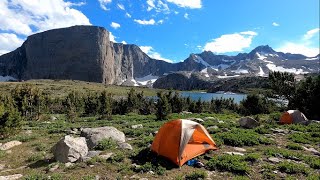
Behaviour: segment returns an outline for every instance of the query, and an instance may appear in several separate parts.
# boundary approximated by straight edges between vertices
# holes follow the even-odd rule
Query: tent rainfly
[[[301,124],[308,122],[308,120],[304,114],[298,110],[289,110],[285,112],[284,112],[281,117],[280,119],[280,123],[283,124],[290,124],[295,123],[293,124],[299,123],[303,123]]]
[[[178,120],[169,121],[162,126],[155,137],[151,147],[151,150],[158,154],[167,158],[179,166],[181,166],[186,162],[191,159],[204,153],[209,150],[216,150],[217,148],[215,143],[205,128],[200,124],[196,122],[189,120],[178,119]]]

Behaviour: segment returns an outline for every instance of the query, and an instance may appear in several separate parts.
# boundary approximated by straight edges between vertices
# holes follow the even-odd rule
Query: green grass
[[[288,143],[286,146],[287,149],[296,150],[302,150],[303,149],[301,145],[294,143]]]
[[[297,174],[302,173],[307,175],[309,173],[309,169],[302,164],[299,164],[291,162],[286,161],[284,162],[279,163],[278,168],[281,172],[284,172],[290,174]]]
[[[95,146],[95,149],[98,150],[111,150],[116,148],[117,147],[117,143],[113,140],[109,138],[110,139],[104,139],[98,142],[98,145]]]
[[[204,171],[196,170],[198,171],[195,171],[185,176],[185,180],[204,180],[207,176],[206,172]]]

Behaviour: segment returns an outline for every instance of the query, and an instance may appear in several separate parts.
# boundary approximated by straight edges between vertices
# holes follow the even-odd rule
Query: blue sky
[[[266,1],[258,0],[143,0],[74,0],[70,1],[64,0],[39,0],[35,1],[17,0],[1,0],[0,5],[0,50],[2,54],[16,48],[31,34],[54,28],[65,27],[77,24],[90,24],[104,27],[112,33],[113,41],[139,45],[143,51],[152,57],[169,61],[177,62],[186,59],[190,53],[200,53],[206,49],[218,54],[236,54],[242,52],[248,52],[257,46],[267,44],[279,51],[304,54],[308,56],[316,56],[319,52],[319,0],[270,0]]]

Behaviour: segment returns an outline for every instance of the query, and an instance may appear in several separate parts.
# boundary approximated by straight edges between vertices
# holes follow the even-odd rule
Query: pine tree
[[[111,94],[106,92],[107,91],[104,91],[100,94],[99,99],[100,104],[99,109],[99,113],[101,116],[101,118],[104,118],[111,119],[112,115],[112,96]]]
[[[157,120],[164,120],[168,119],[168,115],[170,114],[169,105],[168,101],[167,96],[164,95],[163,92],[158,92],[157,95],[158,99],[157,100],[157,106],[156,104],[157,110],[156,114]]]

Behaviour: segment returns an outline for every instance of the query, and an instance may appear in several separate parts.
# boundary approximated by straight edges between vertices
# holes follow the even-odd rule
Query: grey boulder
[[[124,143],[125,141],[125,134],[114,127],[108,126],[104,126],[106,127],[90,128],[84,128],[81,132],[81,136],[86,138],[87,144],[89,149],[91,149],[95,147],[101,140],[105,139],[109,139],[109,138],[117,142],[118,143]]]
[[[259,126],[259,122],[254,119],[250,117],[243,117],[241,118],[240,118],[239,122],[240,126],[246,128],[251,129],[256,127]]]
[[[87,155],[88,151],[88,149],[86,141],[84,137],[79,137],[75,138],[69,135],[67,135],[58,142],[52,149],[53,155],[54,153],[54,158],[58,161],[64,163],[71,162],[75,162],[81,159]]]

